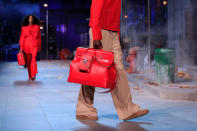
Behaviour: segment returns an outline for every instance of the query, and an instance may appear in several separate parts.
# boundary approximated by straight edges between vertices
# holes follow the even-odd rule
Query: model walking
[[[111,93],[116,110],[117,113],[120,119],[124,120],[128,120],[134,118],[147,114],[150,111],[147,109],[142,110],[138,105],[133,103],[131,95],[127,77],[122,61],[122,53],[119,38],[120,24],[121,4],[121,0],[92,0],[91,10],[90,17],[90,22],[89,24],[91,28],[89,32],[90,38],[90,48],[94,48],[97,49],[102,48],[106,51],[110,51],[114,52],[114,60],[119,77],[117,81],[116,87],[112,91]],[[77,108],[76,113],[76,119],[81,119],[98,120],[97,111],[93,106],[94,92],[94,87],[90,87],[83,85],[82,86],[79,93]],[[102,104],[105,104],[104,100]]]
[[[40,30],[39,21],[35,16],[31,15],[28,15],[24,20],[22,24],[22,26],[20,38],[19,45],[20,43],[20,51],[24,53],[25,61],[28,71],[29,76],[29,80],[35,80],[36,78],[36,74],[38,73],[37,69],[37,65],[36,60],[37,52],[41,50],[41,37]]]

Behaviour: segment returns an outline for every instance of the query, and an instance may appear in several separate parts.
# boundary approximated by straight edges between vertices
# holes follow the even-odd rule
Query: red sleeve
[[[39,47],[38,49],[40,52],[41,48],[41,37],[40,26],[39,29]]]
[[[24,27],[22,27],[21,30],[20,40],[19,41],[20,49],[23,50],[24,40]]]
[[[41,48],[41,39],[40,26],[36,26],[35,32],[34,32],[33,36],[37,41],[38,49],[40,52]]]
[[[33,34],[33,38],[38,39],[40,34],[40,26],[36,25],[35,28],[35,30]]]
[[[41,36],[40,27],[39,25],[38,32],[38,49],[40,52],[41,48]]]
[[[105,0],[92,0],[90,18],[91,23],[90,25],[92,29],[93,37],[94,40],[100,40],[102,39],[101,28],[101,18],[103,9],[104,3]]]

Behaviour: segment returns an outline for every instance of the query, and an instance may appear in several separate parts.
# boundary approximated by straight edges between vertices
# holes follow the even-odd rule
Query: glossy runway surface
[[[35,82],[29,81],[28,80],[27,70],[20,66],[15,62],[0,63],[0,131],[144,131],[148,130],[153,131],[197,131],[197,102],[188,101],[168,100],[160,99],[147,94],[142,90],[132,90],[133,101],[138,104],[143,108],[147,108],[151,111],[148,115],[125,122],[118,119],[110,93],[106,94],[95,93],[95,107],[97,108],[99,120],[97,121],[79,121],[75,119],[75,112],[78,94],[80,86],[81,85],[68,83],[66,81],[69,70],[69,63],[58,61],[40,61],[38,64],[38,69],[39,73]]]

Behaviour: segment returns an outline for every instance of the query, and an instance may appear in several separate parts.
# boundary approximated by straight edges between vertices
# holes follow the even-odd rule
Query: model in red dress
[[[25,60],[28,71],[29,76],[29,80],[35,80],[36,78],[36,74],[38,73],[37,69],[37,65],[36,60],[37,52],[41,50],[41,38],[39,22],[37,18],[35,16],[29,15],[24,19],[21,31],[20,42],[19,40],[20,47],[20,51],[24,52]]]

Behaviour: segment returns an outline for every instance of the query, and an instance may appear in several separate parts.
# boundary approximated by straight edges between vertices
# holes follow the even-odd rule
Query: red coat
[[[96,40],[101,40],[102,38],[101,29],[112,30],[110,31],[115,31],[119,32],[120,30],[120,24],[121,6],[121,0],[92,0],[92,2],[90,14],[90,20],[89,25],[91,26],[93,34],[93,39]]]
[[[26,53],[34,53],[32,52],[36,50],[40,51],[41,49],[41,41],[40,26],[36,25],[29,25],[27,26],[22,26],[20,39],[19,44],[20,44],[20,48]]]

